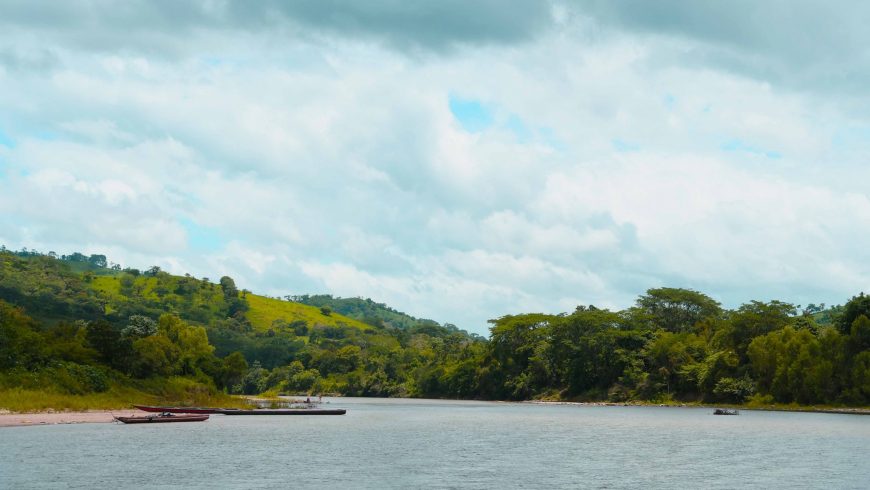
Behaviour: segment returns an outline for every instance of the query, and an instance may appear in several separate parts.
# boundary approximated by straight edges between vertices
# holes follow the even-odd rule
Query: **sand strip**
[[[122,416],[143,415],[143,412],[137,410],[123,409],[118,410],[108,411],[63,412],[19,413],[14,413],[0,414],[0,427],[7,427],[41,425],[66,424],[93,423],[107,423],[112,422],[114,416]]]

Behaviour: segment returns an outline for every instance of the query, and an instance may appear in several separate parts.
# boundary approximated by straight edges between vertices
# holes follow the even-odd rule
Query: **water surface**
[[[213,416],[208,422],[133,426],[95,424],[0,428],[0,488],[284,488],[301,486],[315,488],[539,488],[543,487],[628,488],[870,488],[870,416],[742,411],[740,416],[713,416],[710,409],[684,408],[570,406],[451,401],[343,398],[330,400],[329,408],[347,407],[346,416],[279,417]]]

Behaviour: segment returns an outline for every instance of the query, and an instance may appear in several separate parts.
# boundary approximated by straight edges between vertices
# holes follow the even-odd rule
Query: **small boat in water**
[[[209,415],[176,415],[169,413],[164,413],[159,415],[137,416],[128,417],[120,416],[113,417],[115,420],[126,424],[161,423],[188,422],[197,422],[204,421],[209,419]]]
[[[304,408],[302,409],[252,409],[248,410],[244,409],[219,409],[215,413],[227,415],[344,415],[347,409],[326,409]]]
[[[716,415],[739,415],[739,411],[736,409],[722,409],[718,408],[714,410],[713,414]]]
[[[199,407],[177,407],[155,406],[133,405],[134,408],[147,412],[158,413],[194,414],[210,414],[217,413],[221,408]]]

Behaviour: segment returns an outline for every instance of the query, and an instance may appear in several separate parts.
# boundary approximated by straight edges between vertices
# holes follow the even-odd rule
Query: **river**
[[[0,429],[0,488],[379,488],[870,488],[870,416],[806,413],[742,411],[740,416],[714,416],[709,408],[610,407],[395,399],[335,398],[325,407],[349,409],[346,416],[279,417],[275,416],[236,417],[213,415],[208,422],[129,426],[113,424],[59,425]]]

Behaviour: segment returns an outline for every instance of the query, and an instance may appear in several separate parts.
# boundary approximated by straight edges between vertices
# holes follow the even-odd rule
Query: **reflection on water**
[[[285,488],[299,485],[312,488],[401,488],[418,487],[505,488],[576,487],[599,488],[724,488],[747,487],[790,488],[870,488],[870,416],[744,411],[737,417],[714,417],[710,409],[682,408],[547,406],[528,404],[419,400],[332,398],[323,408],[348,408],[346,416],[279,417],[229,417],[214,415],[207,423],[129,426],[102,424],[11,428],[0,430],[0,488],[174,487],[179,488]]]

